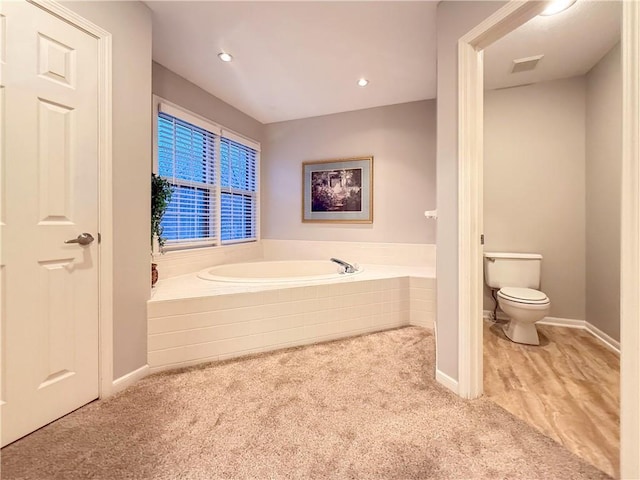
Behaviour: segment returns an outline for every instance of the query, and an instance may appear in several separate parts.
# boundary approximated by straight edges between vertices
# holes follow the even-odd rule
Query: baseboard
[[[618,354],[620,354],[620,342],[614,339],[593,325],[585,321],[586,325],[586,330],[603,343],[609,348]]]
[[[113,381],[113,388],[111,394],[115,394],[123,390],[132,385],[149,374],[149,365],[145,365]]]
[[[441,384],[450,390],[457,395],[459,391],[458,385],[458,381],[449,376],[436,368],[436,380]]]
[[[541,325],[556,326],[571,328],[585,329],[587,324],[586,320],[573,319],[569,319],[554,317],[546,317],[537,323]]]
[[[620,342],[614,339],[590,323],[584,320],[553,317],[546,317],[537,323],[541,325],[556,326],[570,328],[584,329],[605,345],[605,346],[620,355]],[[486,320],[493,320],[493,311],[487,310],[483,310],[483,318]],[[508,317],[504,313],[498,312],[498,320],[508,320]]]
[[[458,381],[449,376],[438,369],[438,350],[437,346],[438,341],[437,332],[437,324],[438,323],[434,322],[434,336],[436,344],[435,354],[436,358],[436,371],[435,375],[436,381],[457,395],[459,391]]]

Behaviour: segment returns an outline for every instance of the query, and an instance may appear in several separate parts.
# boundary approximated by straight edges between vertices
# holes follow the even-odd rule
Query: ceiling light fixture
[[[563,11],[567,9],[573,5],[577,0],[556,0],[551,2],[540,15],[547,16],[554,15]]]
[[[358,86],[363,87],[367,86],[369,83],[368,79],[362,78],[358,80]]]
[[[225,52],[222,52],[218,54],[219,59],[225,62],[231,62],[233,58],[232,55],[229,54]]]

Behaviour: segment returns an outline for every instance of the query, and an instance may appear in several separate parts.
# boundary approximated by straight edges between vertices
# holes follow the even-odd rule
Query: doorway
[[[482,293],[483,281],[481,236],[483,232],[482,203],[482,119],[483,113],[482,50],[495,41],[523,24],[541,12],[547,4],[529,1],[509,3],[461,39],[459,43],[459,212],[458,220],[459,242],[459,387],[461,395],[472,398],[482,395]],[[640,285],[640,217],[639,138],[640,108],[638,103],[640,84],[637,73],[640,44],[638,29],[640,22],[640,6],[635,2],[624,2],[622,46],[623,56],[623,135],[621,287],[621,383],[621,476],[635,478],[640,475],[640,457],[637,450],[640,438],[640,424],[637,420],[640,401],[640,390],[637,373],[640,365],[640,307],[637,296]]]

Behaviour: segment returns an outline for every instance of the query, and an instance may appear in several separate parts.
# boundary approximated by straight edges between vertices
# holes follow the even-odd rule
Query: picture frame
[[[302,162],[302,223],[343,223],[360,224],[373,223],[373,156]]]

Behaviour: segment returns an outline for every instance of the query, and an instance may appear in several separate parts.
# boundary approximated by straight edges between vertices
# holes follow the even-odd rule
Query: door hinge
[[[99,231],[97,234],[97,239],[99,245],[101,242],[101,234]]]
[[[482,245],[484,245],[484,234],[481,234],[480,239],[481,246]]]

